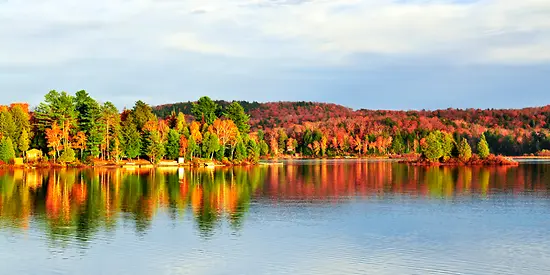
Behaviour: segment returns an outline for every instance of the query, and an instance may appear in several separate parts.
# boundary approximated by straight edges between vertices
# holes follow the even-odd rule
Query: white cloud
[[[218,46],[217,44],[203,41],[197,37],[197,35],[193,33],[177,33],[170,36],[166,39],[166,44],[170,47],[177,49],[199,53],[210,54],[215,54],[233,56],[238,55],[238,52],[225,47]]]
[[[81,59],[110,58],[155,60],[170,57],[177,51],[265,60],[275,63],[295,62],[301,64],[338,64],[351,61],[356,54],[363,54],[400,57],[405,56],[442,59],[454,63],[491,63],[524,64],[550,62],[550,0],[494,0],[464,1],[436,0],[430,1],[414,0],[404,1],[382,0],[280,0],[191,0],[185,1],[163,0],[106,0],[86,1],[52,0],[0,1],[0,65],[21,64],[49,64]]]

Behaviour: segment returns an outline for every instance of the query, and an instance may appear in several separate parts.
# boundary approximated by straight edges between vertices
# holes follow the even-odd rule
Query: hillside
[[[449,125],[457,127],[456,123],[476,124],[485,127],[493,127],[514,130],[518,129],[533,130],[543,128],[549,128],[550,122],[550,106],[515,109],[463,109],[423,110],[396,111],[382,110],[369,110],[363,109],[355,110],[337,104],[309,102],[269,102],[265,103],[238,101],[250,116],[252,126],[256,128],[261,127],[284,127],[290,124],[301,124],[307,122],[317,122],[337,118],[343,119],[348,118],[366,118],[377,119],[383,124],[391,126],[404,119],[427,120],[437,128],[444,128]],[[191,117],[191,109],[193,102],[184,102],[172,104],[153,106],[153,113],[162,118],[167,117],[172,111],[181,112]],[[226,107],[232,102],[226,101],[214,101],[222,108]]]
[[[357,148],[357,151],[368,151],[377,146],[382,152],[394,142],[383,137],[400,135],[409,151],[418,146],[418,142],[429,132],[439,130],[453,134],[457,140],[463,137],[467,138],[474,148],[481,135],[485,134],[493,152],[508,155],[519,155],[538,152],[544,149],[550,149],[550,106],[516,109],[461,109],[392,111],[386,110],[355,110],[335,104],[308,102],[271,102],[265,103],[251,102],[239,102],[250,116],[251,130],[263,129],[268,139],[277,140],[285,136],[303,143],[308,131],[319,132],[316,139],[324,135],[333,148]],[[154,107],[154,112],[161,118],[166,117],[172,110],[184,112],[190,118],[191,102],[187,102]],[[217,101],[222,108],[230,103],[225,101]],[[313,143],[306,141],[305,143],[313,148]],[[281,143],[279,147],[286,147]]]
[[[272,102],[264,103],[241,101],[237,101],[242,105],[246,113],[250,115],[251,123],[254,128],[260,127],[276,127],[287,124],[300,124],[306,122],[313,122],[325,120],[330,118],[351,117],[360,114],[351,109],[337,104],[306,102]],[[193,102],[183,102],[179,103],[154,106],[153,111],[157,116],[163,118],[168,116],[172,111],[181,112],[188,116],[192,116],[191,111]],[[218,100],[214,102],[220,106],[220,111],[232,102]]]

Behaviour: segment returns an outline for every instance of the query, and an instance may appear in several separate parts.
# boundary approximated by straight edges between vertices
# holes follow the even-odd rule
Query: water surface
[[[349,160],[345,161],[292,161],[283,166],[270,166],[216,169],[114,170],[17,170],[0,172],[0,274],[322,274],[550,274],[550,164],[546,162],[524,162],[518,167],[462,168],[439,168],[411,167],[393,162]]]

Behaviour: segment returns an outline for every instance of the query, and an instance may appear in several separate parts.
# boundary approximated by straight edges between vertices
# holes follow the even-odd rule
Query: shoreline
[[[172,161],[164,161],[158,164],[153,164],[147,161],[142,160],[138,161],[114,163],[106,162],[101,162],[90,165],[84,164],[66,164],[66,165],[51,163],[46,163],[18,165],[1,165],[0,170],[21,169],[66,169],[70,168],[79,169],[92,169],[96,168],[113,169],[141,169],[148,168],[152,169],[159,168],[201,168],[205,167],[209,168],[224,167],[265,166],[271,166],[284,165],[283,161],[287,161],[300,160],[298,161],[317,160],[391,160],[400,163],[413,166],[516,166],[520,164],[517,160],[550,160],[550,156],[494,156],[486,160],[476,159],[472,161],[464,162],[457,159],[452,159],[446,162],[431,162],[421,158],[412,159],[405,156],[391,156],[356,156],[315,158],[303,157],[290,157],[266,158],[262,159],[257,163],[245,162],[238,164],[229,162],[209,161],[198,161],[179,163]]]
[[[515,159],[523,160],[525,159],[529,159],[546,160],[550,160],[550,156],[512,156],[508,158]]]
[[[401,160],[398,162],[413,166],[464,166],[470,167],[481,166],[518,166],[519,162],[515,160],[511,157],[490,155],[486,158],[482,159],[476,156],[466,161],[461,160],[457,158],[451,158],[446,160],[442,162],[438,161],[431,161],[424,158],[410,159]]]

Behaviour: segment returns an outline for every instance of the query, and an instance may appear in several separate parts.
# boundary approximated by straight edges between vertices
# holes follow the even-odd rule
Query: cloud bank
[[[287,0],[108,0],[82,1],[55,0],[0,1],[0,61],[1,77],[8,80],[3,88],[12,88],[21,83],[13,78],[14,72],[22,73],[28,78],[44,78],[46,74],[34,70],[60,70],[58,76],[99,74],[113,69],[112,64],[124,67],[124,73],[137,67],[182,65],[192,72],[240,74],[259,79],[269,74],[270,79],[300,77],[295,70],[378,68],[390,66],[418,66],[424,63],[452,66],[545,66],[550,63],[550,1],[544,0]],[[289,68],[294,71],[276,75]],[[310,79],[320,76],[309,74]]]

